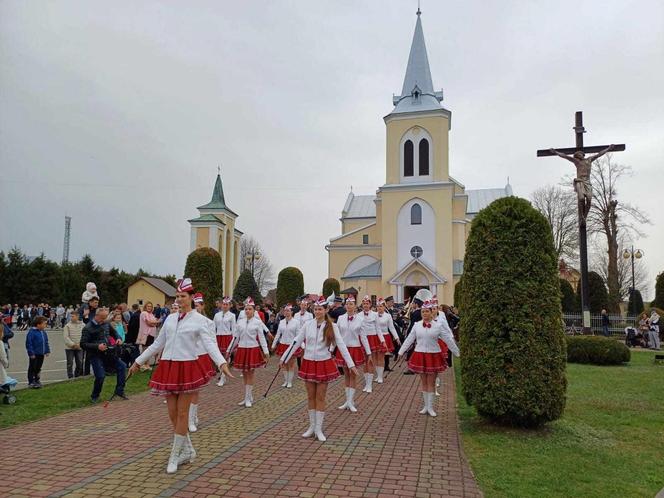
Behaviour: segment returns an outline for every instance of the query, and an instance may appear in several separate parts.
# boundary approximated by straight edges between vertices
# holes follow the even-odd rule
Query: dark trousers
[[[91,369],[91,353],[85,350],[84,355],[84,362],[83,375],[90,375]]]
[[[106,375],[106,370],[104,364],[105,361],[113,362],[116,369],[116,381],[115,394],[124,394],[124,390],[126,377],[126,365],[120,358],[114,357],[109,359],[102,356],[89,354],[91,366],[95,377],[93,389],[91,396],[92,399],[96,399],[100,396]]]
[[[28,376],[28,380],[29,384],[38,383],[40,380],[40,374],[42,367],[44,359],[44,355],[35,355],[33,358],[29,358]]]
[[[81,376],[83,373],[83,350],[79,349],[65,349],[66,357],[66,365],[68,378],[77,377]],[[75,362],[75,371],[73,367]]]

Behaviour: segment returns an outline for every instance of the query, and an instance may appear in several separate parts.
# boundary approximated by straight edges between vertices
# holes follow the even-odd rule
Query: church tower
[[[214,249],[220,253],[222,261],[223,280],[223,289],[224,295],[231,295],[239,274],[240,263],[239,259],[240,253],[240,240],[243,233],[234,226],[238,215],[227,206],[224,195],[221,177],[218,172],[210,202],[198,207],[199,217],[188,220],[190,227],[190,252],[203,247],[208,247]],[[210,296],[210,300],[222,296]]]

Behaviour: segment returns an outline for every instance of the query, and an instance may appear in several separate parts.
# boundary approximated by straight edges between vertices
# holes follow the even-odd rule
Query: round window
[[[411,256],[414,258],[419,258],[421,257],[423,253],[423,249],[419,246],[413,246],[410,251]]]

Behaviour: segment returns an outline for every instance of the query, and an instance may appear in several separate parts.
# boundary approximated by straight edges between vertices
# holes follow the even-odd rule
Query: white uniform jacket
[[[280,321],[277,332],[274,338],[273,343],[273,347],[280,343],[289,345],[292,344],[295,339],[300,328],[300,322],[294,318],[288,320],[284,318]]]
[[[232,335],[236,324],[236,318],[233,312],[229,311],[220,311],[215,314],[214,318],[214,322],[216,330],[216,335]]]
[[[303,359],[311,361],[324,361],[332,358],[332,352],[334,349],[334,345],[328,347],[324,340],[324,326],[328,322],[324,321],[319,325],[316,320],[310,320],[301,328],[295,339],[293,347],[282,355],[281,362],[286,363],[293,352],[305,342]],[[349,368],[353,368],[355,365],[352,359],[336,324],[333,324],[334,333],[336,345]]]
[[[368,336],[377,335],[381,343],[385,343],[383,335],[379,330],[377,321],[378,313],[372,310],[367,312],[361,311],[358,312],[362,319],[362,328],[364,333]]]
[[[432,353],[440,353],[441,349],[437,341],[441,339],[445,342],[454,355],[458,357],[460,353],[451,331],[445,329],[437,322],[433,321],[430,328],[424,327],[424,321],[419,321],[414,324],[410,334],[407,337],[399,350],[399,355],[404,355],[415,341],[415,352]]]
[[[233,340],[229,350],[232,351],[237,347],[248,348],[260,347],[265,355],[269,354],[266,340],[263,331],[265,327],[262,321],[256,316],[251,319],[243,318],[238,320],[235,327],[233,335]]]
[[[303,315],[299,310],[293,317],[293,318],[297,320],[300,328],[308,321],[312,320],[313,316],[311,312],[305,311]]]
[[[395,340],[399,342],[399,337],[394,326],[393,320],[389,312],[385,311],[383,314],[377,313],[377,326],[383,335],[390,333]]]
[[[347,347],[363,347],[367,355],[371,355],[371,349],[366,335],[363,331],[362,324],[362,315],[355,313],[352,317],[347,314],[342,315],[338,318],[337,325],[344,342]]]
[[[207,352],[216,366],[220,366],[226,362],[220,352],[213,334],[212,321],[192,309],[179,321],[180,313],[171,313],[164,322],[160,332],[152,345],[147,348],[135,361],[141,366],[151,357],[161,352],[161,358],[165,360],[178,361],[191,361],[196,360],[198,356]]]

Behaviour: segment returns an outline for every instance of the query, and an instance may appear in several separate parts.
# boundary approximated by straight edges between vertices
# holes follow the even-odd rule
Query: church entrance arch
[[[404,303],[408,300],[410,300],[414,297],[418,290],[423,289],[431,290],[430,289],[428,285],[426,286],[405,286],[404,289]]]

